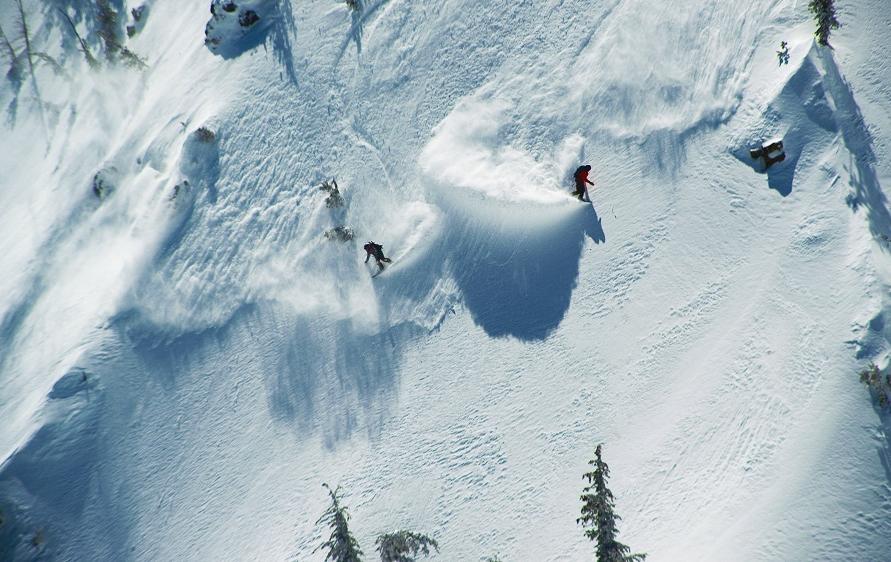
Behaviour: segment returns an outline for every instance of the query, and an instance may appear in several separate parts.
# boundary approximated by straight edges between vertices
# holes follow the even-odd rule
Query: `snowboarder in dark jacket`
[[[370,241],[363,246],[367,254],[364,263],[367,263],[370,257],[374,257],[378,266],[381,271],[384,267],[383,263],[391,263],[391,259],[384,256],[382,249],[382,245],[374,243],[373,241]]]
[[[574,174],[575,184],[576,188],[572,195],[577,196],[580,201],[590,201],[587,191],[587,185],[595,186],[593,185],[595,184],[588,179],[588,175],[591,169],[591,165],[585,165],[578,167]]]

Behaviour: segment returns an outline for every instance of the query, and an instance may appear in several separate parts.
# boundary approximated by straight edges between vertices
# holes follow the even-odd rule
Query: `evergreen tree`
[[[868,367],[860,372],[860,381],[865,384],[875,396],[880,407],[885,408],[891,405],[891,400],[888,399],[891,394],[891,374],[885,375],[884,380],[881,370],[876,364],[871,362]]]
[[[361,562],[362,553],[356,540],[350,532],[348,527],[349,515],[346,507],[340,504],[340,486],[332,491],[328,485],[323,483],[323,487],[327,489],[331,498],[331,505],[315,524],[323,523],[331,528],[331,534],[326,542],[319,546],[316,550],[327,549],[326,562]]]
[[[376,540],[377,550],[380,555],[382,562],[414,562],[419,555],[429,556],[431,547],[437,552],[439,552],[437,541],[423,534],[403,530],[378,536]]]
[[[591,540],[596,542],[596,557],[599,562],[640,562],[646,559],[646,554],[629,554],[631,548],[617,541],[618,530],[616,524],[621,518],[614,512],[614,498],[612,493],[607,487],[607,481],[609,477],[609,469],[601,456],[601,444],[595,449],[595,459],[588,462],[593,466],[593,470],[582,475],[588,484],[583,490],[581,497],[582,503],[581,516],[576,522],[586,528],[585,535]]]
[[[828,45],[831,30],[838,29],[840,25],[836,17],[836,12],[834,4],[834,0],[810,0],[809,5],[810,11],[814,14],[814,18],[817,24],[817,29],[815,33],[818,41],[821,45]]]

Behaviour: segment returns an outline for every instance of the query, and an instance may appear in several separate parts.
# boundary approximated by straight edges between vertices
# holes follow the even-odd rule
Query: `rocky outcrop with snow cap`
[[[262,18],[260,14],[264,12],[266,2],[254,0],[235,2],[231,0],[212,0],[210,8],[212,16],[205,28],[205,44],[213,53],[225,55],[228,51],[237,48],[238,43],[249,33],[257,27]]]

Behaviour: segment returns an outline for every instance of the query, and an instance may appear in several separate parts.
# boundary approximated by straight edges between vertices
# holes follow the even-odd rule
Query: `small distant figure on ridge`
[[[384,256],[382,249],[382,245],[374,243],[373,241],[370,241],[363,246],[367,254],[364,263],[367,263],[370,257],[374,257],[381,272],[384,268],[384,263],[391,263],[391,259]]]
[[[588,179],[588,175],[592,167],[589,165],[582,165],[574,171],[575,188],[576,188],[572,195],[577,196],[580,201],[586,201],[591,202],[588,193],[587,185],[594,187],[594,183]]]

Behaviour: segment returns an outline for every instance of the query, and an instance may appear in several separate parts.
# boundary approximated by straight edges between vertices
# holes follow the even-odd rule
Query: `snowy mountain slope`
[[[883,2],[863,0],[844,7],[833,53],[813,47],[807,15],[798,2],[757,2],[745,9],[693,0],[669,7],[647,2],[376,2],[354,15],[335,2],[257,3],[264,24],[218,58],[201,45],[207,7],[158,0],[130,47],[147,58],[149,69],[88,71],[48,5],[26,5],[32,27],[73,76],[71,81],[40,71],[47,135],[29,89],[2,91],[7,114],[3,143],[0,331],[1,509],[0,551],[16,559],[318,559],[322,532],[314,523],[326,505],[320,482],[343,483],[357,536],[370,554],[376,533],[404,526],[430,532],[441,542],[441,560],[477,560],[497,552],[506,560],[584,560],[592,550],[574,523],[582,472],[595,444],[604,441],[625,542],[656,560],[883,560],[889,550],[889,444],[855,372],[867,358],[884,364],[888,348],[883,311],[887,261],[888,76],[881,49],[890,27]],[[397,263],[372,282],[359,245],[326,241],[322,232],[341,223],[382,244]],[[746,150],[753,142],[778,134],[787,142],[788,161],[765,174],[753,169]],[[595,165],[594,211],[568,198],[569,173],[580,160]],[[348,205],[327,210],[317,183],[336,175]],[[101,203],[90,188],[99,169],[117,186]],[[61,3],[86,34],[91,24],[87,4]],[[774,51],[781,38],[792,45],[791,65],[777,67]],[[216,135],[203,144],[193,132],[206,124]]]

